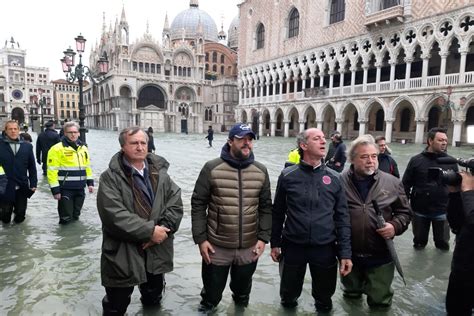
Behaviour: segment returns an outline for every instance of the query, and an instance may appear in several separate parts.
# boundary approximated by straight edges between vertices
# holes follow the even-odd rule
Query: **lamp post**
[[[77,80],[79,87],[79,114],[80,138],[83,143],[86,143],[86,134],[87,130],[84,125],[85,115],[85,108],[83,102],[83,83],[85,78],[90,78],[93,83],[96,76],[87,66],[82,64],[82,54],[84,53],[86,40],[82,35],[78,35],[75,39],[76,43],[76,50],[79,56],[79,61],[77,65],[75,65],[75,58],[76,52],[70,48],[64,51],[64,56],[61,60],[62,68],[68,82],[72,83]],[[108,71],[108,60],[105,52],[99,59],[97,63],[98,69],[97,75],[101,76],[106,74]]]

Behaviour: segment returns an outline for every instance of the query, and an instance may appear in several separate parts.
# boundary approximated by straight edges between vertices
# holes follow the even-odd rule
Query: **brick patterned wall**
[[[313,48],[364,34],[371,33],[364,25],[366,20],[365,15],[365,8],[366,0],[346,0],[345,20],[328,26],[328,14],[330,0],[247,0],[240,5],[239,68],[244,68],[248,66]],[[406,20],[415,20],[435,15],[466,6],[474,4],[474,0],[405,0],[405,4],[411,2],[411,16],[406,16]],[[288,14],[293,7],[298,8],[300,15],[300,23],[299,36],[290,39],[286,38],[286,29]],[[265,25],[265,44],[263,49],[254,50],[255,29],[260,22]],[[373,32],[380,32],[381,28],[373,29]]]

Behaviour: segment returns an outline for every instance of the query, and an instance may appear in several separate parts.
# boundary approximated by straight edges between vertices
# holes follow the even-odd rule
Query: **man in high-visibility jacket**
[[[6,192],[6,188],[8,181],[7,177],[2,166],[0,164],[0,198]]]
[[[67,122],[64,126],[64,135],[60,142],[53,146],[48,152],[47,173],[48,180],[53,196],[58,202],[59,224],[66,224],[79,218],[85,198],[84,188],[87,184],[88,192],[92,193],[94,184],[90,164],[90,156],[87,148],[79,139],[79,125],[75,122]]]

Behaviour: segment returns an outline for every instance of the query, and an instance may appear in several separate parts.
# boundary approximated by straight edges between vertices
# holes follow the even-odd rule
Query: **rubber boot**
[[[306,264],[294,266],[283,263],[281,271],[281,281],[280,288],[281,306],[288,308],[293,308],[297,306],[297,300],[301,294],[306,270]]]
[[[230,288],[233,293],[232,297],[236,305],[247,306],[249,301],[249,296],[251,291],[252,283],[252,277],[256,269],[257,261],[244,265],[233,265],[231,268],[231,275]]]
[[[156,306],[160,305],[162,298],[162,293],[165,286],[164,274],[159,274],[155,275],[147,273],[147,282],[139,285],[139,289],[141,294],[141,301],[144,306]]]
[[[222,298],[222,294],[225,288],[229,271],[230,266],[219,266],[211,264],[206,264],[203,260],[202,265],[202,272],[203,288],[201,292],[202,301],[201,302],[200,310],[205,311],[214,309],[218,305]]]
[[[318,312],[329,312],[332,308],[332,302],[331,298],[335,292],[336,288],[337,274],[337,261],[332,266],[328,267],[323,267],[316,265],[310,265],[310,269],[312,280],[312,295],[315,301],[315,307]]]
[[[7,224],[11,222],[11,219],[13,211],[13,204],[9,205],[5,203],[0,207],[0,216],[3,223]]]
[[[449,226],[447,220],[442,220],[444,221],[433,221],[433,236],[436,249],[437,248],[444,251],[449,251],[450,247],[449,243],[450,237],[450,231]]]

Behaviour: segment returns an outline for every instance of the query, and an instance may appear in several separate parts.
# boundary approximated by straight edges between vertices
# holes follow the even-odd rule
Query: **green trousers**
[[[394,265],[392,261],[390,263],[371,268],[367,268],[354,265],[350,274],[341,278],[342,286],[345,297],[354,298],[358,298],[363,294],[367,294],[367,302],[370,307],[388,307],[392,304],[393,290],[391,286],[394,276]]]

